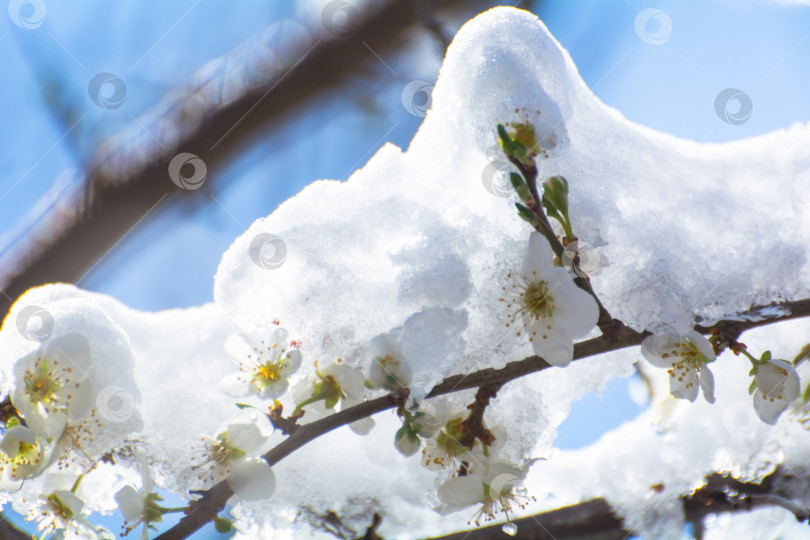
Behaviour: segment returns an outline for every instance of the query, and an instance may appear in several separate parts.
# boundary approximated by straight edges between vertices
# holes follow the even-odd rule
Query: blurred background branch
[[[327,21],[308,29],[310,34],[271,29],[200,68],[186,87],[172,90],[157,104],[119,133],[94,150],[79,180],[67,185],[57,182],[17,228],[23,231],[0,256],[0,308],[4,317],[13,301],[30,287],[53,282],[76,282],[129,231],[165,199],[180,190],[170,180],[166,165],[179,152],[189,152],[201,157],[210,170],[227,159],[264,126],[279,120],[285,113],[355,73],[368,71],[368,64],[400,45],[403,32],[422,24],[446,46],[451,36],[441,22],[442,11],[462,10],[473,15],[493,2],[444,0],[438,2],[396,0],[362,3],[356,12],[345,14],[340,27]],[[75,113],[65,114],[60,104],[54,116],[75,126]],[[271,58],[280,60],[280,65],[273,65]]]

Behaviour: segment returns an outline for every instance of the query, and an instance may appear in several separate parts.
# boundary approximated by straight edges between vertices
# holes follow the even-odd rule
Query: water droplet
[[[513,537],[517,535],[518,529],[517,525],[511,522],[508,522],[502,526],[502,531],[508,535]]]

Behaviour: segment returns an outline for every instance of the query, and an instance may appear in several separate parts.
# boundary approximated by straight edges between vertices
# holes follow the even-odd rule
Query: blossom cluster
[[[0,443],[0,483],[4,490],[18,490],[23,482],[60,469],[73,472],[71,489],[45,489],[37,501],[31,504],[27,518],[36,522],[38,530],[44,536],[62,529],[68,537],[97,538],[112,536],[104,529],[93,526],[85,517],[84,502],[76,493],[84,475],[89,474],[102,457],[92,446],[93,441],[102,437],[107,428],[109,412],[98,398],[101,393],[96,375],[96,363],[91,344],[86,337],[77,333],[69,333],[50,338],[13,364],[13,388],[6,400],[5,425]]]

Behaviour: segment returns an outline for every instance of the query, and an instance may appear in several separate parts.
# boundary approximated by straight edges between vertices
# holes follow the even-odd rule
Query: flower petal
[[[666,333],[661,333],[648,336],[643,341],[641,347],[641,351],[646,360],[655,367],[664,368],[669,368],[680,359],[673,353],[678,341],[674,341],[671,336]],[[668,356],[663,357],[664,353]]]
[[[693,403],[696,400],[699,389],[699,383],[697,371],[682,364],[677,364],[671,368],[670,379],[670,389],[673,396],[680,399],[686,399]]]
[[[61,435],[68,423],[69,419],[68,415],[62,412],[56,412],[46,415],[38,408],[33,408],[25,418],[29,428],[39,435],[48,439],[56,439]]]
[[[285,328],[278,327],[271,333],[269,341],[269,345],[272,349],[275,344],[275,349],[282,350],[287,349],[287,341],[289,333]]]
[[[355,434],[363,436],[369,434],[376,424],[376,422],[371,418],[365,418],[351,423],[350,422],[349,427]]]
[[[89,377],[91,366],[91,351],[89,343],[85,337],[79,334],[73,333],[54,338],[46,347],[45,354],[52,366],[57,363],[65,367],[70,367],[77,378],[85,378]]]
[[[114,497],[118,505],[120,510],[126,521],[131,522],[136,521],[144,512],[144,499],[136,489],[131,486],[127,485],[115,493]]]
[[[223,378],[219,384],[220,389],[225,393],[233,397],[241,398],[250,394],[252,390],[252,384],[243,373],[232,373]]]
[[[264,398],[275,399],[279,397],[285,393],[289,386],[289,383],[285,380],[282,379],[266,385],[259,393],[260,397]]]
[[[688,330],[685,336],[688,341],[710,362],[716,358],[711,342],[705,337],[692,328]]]
[[[540,232],[532,232],[530,235],[527,253],[522,270],[522,274],[527,277],[538,276],[545,276],[551,274],[555,268],[553,265],[553,253],[547,239]]]
[[[382,357],[391,353],[394,347],[392,340],[385,334],[380,334],[371,339],[366,345],[366,351],[372,359]]]
[[[571,363],[573,356],[573,341],[568,334],[562,331],[548,331],[544,335],[541,329],[537,334],[533,336],[532,343],[535,354],[539,356],[553,366],[562,367],[566,367]]]
[[[296,403],[300,403],[308,398],[312,395],[317,378],[314,373],[313,373],[292,386],[291,390],[293,401]]]
[[[556,322],[555,327],[565,329],[571,338],[582,338],[591,332],[596,326],[599,316],[599,311],[597,303],[591,295],[577,286],[566,271],[560,268],[555,268],[555,275],[551,281],[552,287],[551,294],[555,300],[555,312],[553,317]]]
[[[259,449],[265,441],[265,437],[262,434],[257,425],[253,423],[234,422],[227,425],[227,443],[230,448],[237,448],[249,454]]]
[[[699,385],[703,393],[704,397],[709,403],[715,403],[714,389],[715,383],[713,374],[707,366],[704,365],[699,368],[698,377]]]
[[[235,333],[228,336],[225,342],[224,347],[228,355],[239,368],[244,367],[247,371],[251,370],[256,361],[248,359],[251,357],[255,358],[256,353],[254,349],[255,346],[246,335]]]
[[[779,417],[789,404],[791,400],[772,398],[763,394],[758,388],[753,397],[753,402],[755,410],[762,421],[770,425],[775,425]]]
[[[325,373],[329,373],[334,376],[341,388],[348,398],[356,400],[362,398],[365,393],[364,378],[362,374],[359,370],[343,364],[333,364],[325,370]]]
[[[425,447],[422,452],[422,465],[432,471],[438,471],[443,469],[450,461],[450,457],[441,449],[437,446],[434,439],[429,439]]]
[[[57,496],[61,504],[65,507],[69,509],[73,516],[79,516],[84,505],[84,503],[80,498],[70,491],[65,490],[53,491],[53,494]]]
[[[88,378],[81,381],[73,381],[60,390],[59,394],[67,405],[67,411],[69,418],[69,425],[79,425],[88,415],[95,405],[96,400],[98,396],[91,391],[92,384]]]
[[[270,466],[261,458],[242,460],[232,466],[228,481],[230,486],[239,500],[246,501],[253,501],[267,499],[271,497],[275,489],[275,476]]]
[[[476,474],[461,477],[451,478],[438,488],[438,496],[441,501],[447,504],[457,507],[466,507],[478,503],[485,502],[485,495],[482,477]]]
[[[281,369],[282,375],[286,377],[294,373],[300,367],[302,360],[302,356],[300,350],[296,349],[291,349],[284,357],[284,363]]]
[[[377,423],[372,418],[368,417],[349,424],[350,429],[355,433],[359,435],[367,435]],[[341,410],[344,410],[363,402],[363,400],[343,399],[341,402]]]
[[[795,373],[791,364],[783,360],[771,360],[758,367],[755,379],[758,388],[765,394],[770,396],[783,393],[783,388],[793,373]]]

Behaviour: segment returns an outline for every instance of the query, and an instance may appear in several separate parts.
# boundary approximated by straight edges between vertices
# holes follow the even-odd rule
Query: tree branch
[[[14,524],[7,520],[4,514],[0,513],[0,538],[7,540],[28,540],[32,539],[30,535],[19,530]]]
[[[776,506],[785,507],[796,514],[797,520],[807,521],[807,509],[796,511],[796,505],[791,503],[796,495],[776,486],[790,486],[790,481],[796,479],[778,467],[774,472],[767,476],[760,483],[745,483],[728,476],[715,473],[707,478],[705,484],[690,495],[682,498],[684,515],[687,522],[698,522],[708,515],[726,512],[749,511],[756,508]],[[598,498],[511,521],[517,526],[520,538],[535,540],[573,540],[577,539],[624,540],[633,533],[625,529],[622,519],[616,515],[604,499]],[[496,524],[434,538],[433,540],[483,540],[503,536],[499,530],[502,524]]]
[[[333,414],[324,418],[302,425],[287,438],[263,456],[269,465],[273,466],[305,444],[339,427],[398,406],[408,389],[402,389]],[[531,356],[522,360],[513,362],[500,369],[486,368],[467,375],[456,375],[448,377],[431,391],[426,399],[473,388],[490,387],[499,388],[508,382],[551,366],[539,356]],[[157,537],[157,540],[182,540],[209,522],[223,509],[233,493],[226,481],[216,485],[201,498],[178,524]],[[746,330],[773,323],[810,316],[810,299],[753,307],[742,315],[759,318],[779,307],[782,313],[774,317],[754,321],[740,320],[722,320],[713,327],[696,327],[699,332],[706,334],[719,327],[739,334]],[[622,324],[618,333],[610,338],[602,336],[575,344],[573,358],[577,360],[628,347],[640,345],[649,332],[637,332]]]

